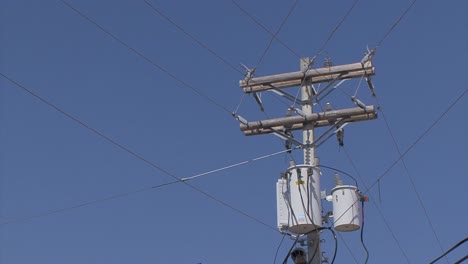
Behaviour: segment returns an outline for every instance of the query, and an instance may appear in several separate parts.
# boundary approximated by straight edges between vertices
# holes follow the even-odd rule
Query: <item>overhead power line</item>
[[[415,182],[412,176],[409,172],[409,170],[403,157],[400,149],[398,145],[395,137],[391,129],[388,121],[384,112],[379,99],[377,95],[375,97],[379,106],[380,111],[382,114],[383,119],[387,129],[392,139],[393,144],[399,155],[401,157],[401,161],[405,172],[409,180],[417,199],[420,206],[423,210],[423,212],[432,232],[442,253],[444,249],[440,240],[439,236],[438,236],[433,223],[429,216],[428,211],[426,207],[418,190],[417,190]],[[446,260],[448,264],[448,259],[446,259]]]
[[[379,48],[389,35],[396,27],[402,20],[410,10],[417,1],[418,0],[413,0],[410,4],[406,9],[395,22],[384,35],[380,41],[378,43],[375,48]]]
[[[452,251],[457,248],[463,244],[468,241],[468,237],[467,237],[462,240],[458,242],[448,250],[445,252],[440,256],[429,263],[429,264],[433,264],[435,263],[442,258]],[[461,263],[460,261],[466,260],[467,256],[464,257],[458,261],[457,262],[457,263]]]
[[[424,138],[440,121],[466,94],[468,91],[468,89],[465,89],[446,109],[424,132],[418,137],[416,141],[415,141],[403,152],[401,156],[392,163],[374,182],[368,189],[367,191],[363,192],[364,195],[368,194],[371,189],[385,176],[390,172],[392,168],[396,166],[401,159],[405,156]],[[334,222],[338,221],[342,217],[352,208],[357,201],[349,207],[339,216],[334,218]]]
[[[406,263],[410,263],[410,261],[401,244],[395,233],[391,227],[387,219],[376,203],[375,200],[370,192],[367,192],[370,190],[364,180],[361,173],[360,172],[345,147],[343,147],[343,149],[347,157],[358,176],[366,189],[365,193],[370,196],[370,200],[374,205],[377,210],[378,213],[384,223],[392,238],[395,242],[397,245],[400,252],[405,259]],[[335,220],[335,221],[339,220],[339,218]]]
[[[271,46],[273,41],[277,36],[283,27],[286,23],[292,13],[297,5],[299,1],[300,0],[295,0],[290,9],[286,17],[285,17],[280,25],[274,34],[272,35],[271,36],[270,40],[267,46],[260,57],[257,63],[257,66],[259,66],[262,62],[267,53]]]
[[[355,0],[351,6],[343,16],[340,20],[336,27],[331,31],[328,37],[321,47],[317,52],[314,58],[320,56],[323,51],[335,33],[342,25],[351,12],[359,1],[360,0]]]
[[[41,213],[38,214],[17,219],[13,219],[4,222],[0,222],[0,226],[3,225],[26,221],[29,220],[53,214],[57,214],[62,212],[80,208],[107,201],[129,196],[135,194],[147,191],[152,190],[182,182],[193,180],[197,178],[211,174],[243,165],[254,162],[259,160],[268,158],[288,151],[289,150],[284,150],[273,153],[230,165],[218,169],[212,170],[202,173],[197,174],[189,177],[182,178],[179,180],[174,181],[156,185],[153,185],[122,193],[117,194],[106,197],[85,202],[75,205],[65,207]]]
[[[233,70],[241,74],[245,74],[244,73],[224,58],[218,54],[204,43],[186,30],[167,15],[160,9],[162,8],[158,8],[148,1],[144,0],[145,3],[157,14],[173,25],[180,31],[190,38],[191,39],[196,43],[208,51],[226,65],[230,67]]]
[[[146,163],[157,170],[173,178],[178,182],[182,183],[194,190],[215,201],[220,204],[233,210],[244,216],[249,218],[273,230],[277,231],[275,228],[256,218],[240,210],[221,200],[197,187],[187,182],[183,179],[176,176],[155,163],[150,161],[142,156],[121,144],[104,134],[95,129],[84,122],[73,116],[64,110],[34,92],[16,81],[8,76],[0,72],[1,76],[13,84],[18,88],[21,89],[29,94],[47,105],[70,119],[78,124],[83,127],[121,149],[138,159]],[[140,192],[143,190],[139,190],[135,192]],[[121,195],[125,197],[125,194]]]
[[[380,180],[385,176],[386,176],[391,169],[410,151],[430,132],[447,113],[465,96],[468,91],[468,89],[465,89],[448,107],[427,129],[418,137],[416,141],[415,141],[402,153],[398,159],[394,161],[390,167],[382,173],[382,175],[378,177],[374,183],[369,187],[369,190],[373,188],[377,183]]]
[[[275,33],[271,31],[266,27],[252,15],[244,8],[234,0],[231,0],[232,3],[256,24],[271,36],[283,46],[287,49],[294,55],[299,58],[302,56],[291,48],[275,35]]]
[[[221,104],[198,89],[188,83],[184,81],[174,74],[162,66],[158,64],[146,56],[142,53],[123,41],[111,32],[100,25],[88,16],[83,13],[69,3],[63,0],[61,2],[76,13],[81,17],[89,22],[95,26],[103,32],[112,38],[125,47],[133,53],[140,57],[171,78],[183,86],[188,88],[201,97],[212,103],[214,105],[226,112],[231,113],[231,111]]]

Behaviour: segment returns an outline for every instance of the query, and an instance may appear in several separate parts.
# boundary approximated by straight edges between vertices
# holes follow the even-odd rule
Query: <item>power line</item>
[[[433,224],[430,218],[426,207],[423,202],[422,198],[419,192],[416,187],[416,185],[412,176],[410,173],[405,161],[402,157],[401,160],[404,170],[411,184],[413,190],[416,195],[418,201],[423,210],[424,215],[436,240],[442,253],[444,250],[442,244]],[[383,119],[387,129],[392,139],[394,146],[401,158],[402,154],[398,145],[395,137],[391,129],[388,121],[382,107],[379,99],[376,94],[375,97],[379,106],[380,111],[382,114]],[[446,260],[448,264],[448,259],[446,259]]]
[[[267,28],[259,21],[245,9],[241,6],[234,0],[231,0],[232,3],[256,24],[271,36],[282,45],[287,49],[294,55],[299,58],[301,58],[301,55],[296,52],[287,45],[280,39],[271,31]]]
[[[360,264],[359,263],[356,257],[348,245],[346,241],[343,237],[340,232],[337,232],[338,237],[341,239],[345,246],[348,252],[349,252],[353,259],[356,264]]]
[[[428,128],[418,137],[416,141],[412,144],[402,153],[398,159],[394,161],[390,167],[382,173],[382,175],[378,177],[378,179],[370,186],[369,190],[373,188],[377,183],[378,181],[388,174],[389,171],[410,151],[415,147],[415,145],[419,143],[438,123],[465,95],[468,91],[468,89],[465,89],[449,106]]]
[[[341,26],[346,19],[359,1],[360,0],[355,0],[352,5],[341,19],[337,25],[331,32],[328,37],[319,50],[314,57],[314,58],[320,56],[324,49],[335,33]]]
[[[343,147],[343,149],[347,157],[360,179],[366,189],[365,193],[370,196],[371,200],[385,225],[390,234],[397,245],[399,249],[406,261],[406,263],[410,263],[410,262],[409,258],[403,249],[403,248],[395,233],[383,213],[378,206],[369,190],[370,190],[366,184],[363,177],[362,176],[354,162],[345,147]],[[334,220],[335,221],[340,220],[340,216],[339,218]],[[363,217],[364,215],[364,211],[362,211]],[[367,253],[367,248],[364,247]]]
[[[286,234],[283,234],[282,237],[282,239],[281,239],[276,251],[274,259],[273,264],[276,264],[276,260],[280,249],[282,244],[283,244]]]
[[[100,132],[77,118],[73,116],[57,106],[50,102],[46,99],[33,92],[33,91],[22,85],[6,75],[0,72],[1,77],[2,76],[17,87],[25,91],[31,95],[55,110],[59,112],[78,124],[114,145],[140,160],[146,163],[152,167],[182,183],[196,191],[202,194],[224,206],[229,208],[273,230],[277,231],[275,228],[256,218],[232,206],[208,193],[195,186],[188,183],[184,180],[176,176],[153,162],[150,161],[133,151]]]
[[[388,36],[390,34],[406,15],[416,2],[418,0],[413,0],[409,6],[407,8],[402,14],[389,29],[378,43],[375,48],[379,48],[383,42]]]
[[[54,214],[56,214],[80,208],[107,201],[132,195],[146,191],[160,188],[166,186],[182,182],[180,181],[174,181],[156,185],[150,186],[131,191],[110,196],[103,198],[81,203],[76,205],[65,207],[58,209],[45,212],[34,215],[21,218],[17,219],[13,219],[5,222],[1,222],[0,225],[1,226],[14,223],[27,221],[29,220],[38,218]]]
[[[468,259],[468,255],[465,255],[465,256],[453,263],[456,264],[460,264],[464,262],[464,261]]]
[[[142,53],[120,39],[115,35],[100,25],[88,16],[83,13],[67,2],[63,0],[60,1],[76,13],[81,17],[89,22],[106,34],[111,37],[129,50],[149,63],[164,73],[177,82],[193,91],[193,92],[202,97],[213,104],[221,109],[226,112],[231,113],[231,111],[224,106],[191,85],[181,79],[174,74],[169,71],[165,68],[150,59]]]
[[[181,178],[178,180],[161,184],[144,187],[139,189],[117,194],[103,198],[81,203],[76,205],[65,207],[31,216],[26,217],[18,219],[13,219],[9,221],[3,222],[0,223],[0,226],[17,222],[27,221],[28,220],[45,216],[75,209],[106,201],[128,196],[142,192],[157,189],[161,187],[192,180],[204,176],[225,170],[235,167],[248,164],[256,161],[274,156],[289,151],[285,150],[254,158],[217,169],[201,173],[189,177]]]
[[[368,194],[371,189],[385,176],[386,176],[393,167],[407,154],[415,147],[415,145],[419,143],[438,123],[465,95],[468,91],[468,89],[465,89],[446,109],[425,131],[421,134],[415,142],[409,146],[395,162],[390,165],[390,167],[385,170],[363,194]],[[342,218],[354,205],[354,204],[358,202],[357,200],[356,202],[351,205],[343,212],[343,214],[333,220],[335,222]]]
[[[257,63],[257,66],[259,66],[263,60],[271,46],[273,41],[277,36],[287,21],[297,5],[299,1],[297,0],[295,0],[288,13],[286,17],[285,17],[280,25],[274,34],[272,35],[271,36],[270,40],[266,48],[260,57]]]
[[[445,256],[452,251],[457,248],[461,245],[468,241],[468,237],[465,237],[464,239],[458,242],[448,250],[445,252],[440,256],[434,260],[429,263],[429,264],[433,264]],[[462,263],[458,261],[464,261],[467,257],[468,256],[466,256],[456,262],[458,263]]]
[[[161,9],[156,7],[148,1],[144,0],[145,3],[156,13],[170,23],[176,27],[176,28],[202,47],[208,51],[222,62],[228,66],[233,70],[241,74],[245,74],[224,58],[218,54],[204,43],[191,34],[181,26],[164,13]]]

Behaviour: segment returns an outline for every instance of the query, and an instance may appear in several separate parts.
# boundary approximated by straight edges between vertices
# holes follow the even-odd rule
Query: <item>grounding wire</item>
[[[445,256],[452,251],[457,248],[461,245],[468,241],[468,237],[465,237],[465,238],[458,242],[453,246],[445,252],[440,256],[429,263],[429,264],[433,264]],[[465,258],[466,260],[466,255],[465,257],[461,259],[462,262]]]
[[[162,66],[156,63],[142,53],[123,41],[115,35],[100,25],[90,17],[86,15],[73,6],[69,3],[63,0],[61,0],[62,3],[76,13],[81,17],[89,22],[122,45],[132,52],[152,65],[158,69],[183,86],[191,90],[198,95],[203,98],[210,102],[221,109],[231,114],[232,112],[224,106],[198,89],[188,83],[184,81],[174,74]]]
[[[157,8],[151,3],[147,0],[144,0],[145,4],[149,6],[154,12],[176,27],[176,28],[202,47],[208,51],[222,62],[228,66],[233,70],[241,74],[245,74],[244,73],[231,63],[229,62],[224,58],[218,54],[204,43],[184,29],[183,27],[178,24],[161,10],[161,8]]]
[[[155,163],[150,161],[142,156],[121,144],[104,134],[93,128],[87,124],[55,105],[46,99],[40,96],[31,90],[4,74],[0,72],[1,76],[13,84],[18,88],[21,89],[62,114],[78,124],[83,127],[109,142],[110,143],[131,155],[163,173],[173,178],[177,181],[182,183],[196,191],[226,207],[227,207],[250,219],[255,221],[273,230],[277,231],[275,228],[256,218],[242,211],[219,199],[197,187],[176,176]]]
[[[295,0],[290,9],[288,13],[278,28],[271,37],[269,42],[267,46],[260,57],[257,63],[257,67],[261,64],[263,60],[270,48],[273,42],[273,41],[277,36],[283,27],[286,23],[292,13],[297,5],[299,1],[300,0]]]
[[[415,181],[410,173],[405,161],[402,156],[401,160],[404,170],[410,182],[419,204],[423,210],[423,212],[433,234],[442,253],[444,250],[442,244],[439,237],[436,232],[435,227],[432,221],[429,216],[428,211],[419,192],[416,187]],[[402,154],[400,148],[397,143],[396,139],[391,129],[388,121],[381,105],[381,103],[378,97],[374,91],[376,101],[377,101],[379,107],[378,108],[380,111],[389,134],[390,134],[393,144],[399,156],[403,155]],[[447,264],[449,259],[446,259]]]

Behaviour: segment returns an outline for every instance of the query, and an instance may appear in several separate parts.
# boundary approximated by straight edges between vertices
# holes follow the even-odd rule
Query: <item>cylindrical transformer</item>
[[[357,230],[360,228],[359,209],[359,196],[357,192],[357,188],[355,186],[345,185],[339,185],[334,188],[331,191],[333,206],[334,227],[336,231],[343,232],[348,232]]]
[[[289,209],[289,232],[297,234],[304,234],[322,226],[321,200],[320,185],[320,173],[318,169],[310,165],[296,165],[287,169],[288,193],[288,199],[287,201]]]

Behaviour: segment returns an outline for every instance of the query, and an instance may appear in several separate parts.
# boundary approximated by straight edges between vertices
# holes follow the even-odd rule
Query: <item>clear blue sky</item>
[[[233,210],[182,184],[176,184],[39,217],[30,217],[175,180],[92,132],[1,77],[0,82],[0,264],[38,263],[204,263],[271,263],[282,236],[277,232]],[[272,135],[245,137],[230,114],[177,82],[59,1],[1,0],[0,5],[0,72],[9,77],[96,130],[178,177],[186,177],[274,152],[283,150],[282,142]],[[374,60],[376,75],[373,79],[380,102],[396,141],[402,152],[408,149],[468,87],[468,1],[428,1],[417,2],[377,51]],[[68,1],[71,5],[128,45],[226,108],[233,112],[242,97],[238,82],[242,75],[225,64],[154,12],[142,1]],[[468,99],[466,95],[403,158],[443,248],[447,249],[468,235],[468,138]],[[271,37],[229,1],[150,1],[154,5],[220,56],[240,70],[239,62],[257,69],[258,76],[299,70],[299,59],[275,40],[261,63],[257,64]],[[376,203],[367,203],[366,210],[365,240],[370,252],[370,263],[426,263],[442,253],[403,166],[400,162],[381,179],[380,190],[376,187],[369,191]],[[271,226],[276,226],[275,182],[280,172],[286,170],[290,156],[284,154],[195,179],[190,183],[220,200]],[[322,164],[338,168],[357,177],[362,190],[373,184],[399,157],[381,113],[378,120],[347,125],[344,149],[340,149],[334,137],[317,149]],[[368,45],[372,49],[411,2],[407,0],[383,1],[361,0],[327,45],[315,66],[320,67],[327,54],[335,65],[360,61]],[[300,1],[277,36],[300,56],[313,56],[351,5],[352,1]],[[271,31],[276,31],[294,1],[237,1]],[[358,232],[341,234],[336,263],[364,263],[364,254]],[[267,114],[272,117],[284,116],[287,106],[270,93],[262,95]],[[265,119],[252,97],[246,96],[238,112],[248,120]],[[338,108],[354,106],[344,92],[337,91],[325,99]],[[331,190],[333,171],[323,170],[322,189]],[[377,104],[362,84],[357,94],[366,104]],[[323,249],[329,257],[333,252],[333,239],[325,232]],[[353,94],[359,84],[357,79],[343,84],[342,91]],[[447,258],[453,263],[467,252],[465,245]],[[277,257],[283,259],[293,241],[286,239]],[[356,172],[345,154],[346,149],[363,179]],[[297,150],[293,155],[299,161],[303,154]]]

